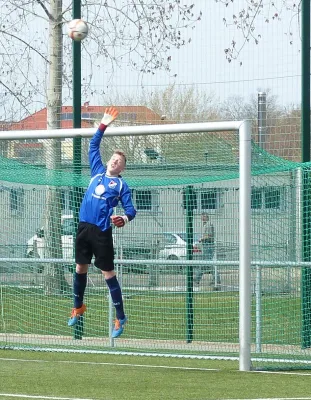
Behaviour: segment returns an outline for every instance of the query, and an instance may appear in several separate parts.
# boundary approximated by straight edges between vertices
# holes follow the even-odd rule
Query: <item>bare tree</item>
[[[277,21],[281,21],[285,12],[291,12],[291,22],[297,17],[299,16],[300,10],[301,0],[294,0],[290,2],[286,0],[272,0],[266,1],[260,0],[256,1],[252,0],[244,0],[241,4],[241,8],[233,13],[230,19],[223,17],[223,23],[227,26],[235,26],[237,30],[241,33],[241,40],[232,39],[230,46],[224,49],[227,61],[229,62],[239,59],[240,54],[243,49],[249,42],[257,45],[260,43],[262,36],[262,32],[258,32],[257,23],[259,19],[263,20],[266,24],[272,23]],[[223,5],[227,8],[234,4],[239,3],[239,0],[215,0],[215,2]],[[290,22],[287,32],[289,44],[293,44],[293,24]],[[243,64],[241,60],[239,64]]]
[[[145,104],[162,116],[168,121],[176,123],[193,122],[203,122],[215,120],[217,118],[218,110],[214,94],[200,91],[194,86],[179,87],[175,85],[171,85],[163,90],[158,90],[145,94]]]
[[[60,129],[61,127],[62,87],[61,81],[62,73],[62,57],[63,53],[62,28],[62,0],[50,0],[50,11],[45,10],[49,19],[49,57],[47,103],[47,129]],[[55,259],[62,258],[61,219],[61,215],[62,209],[60,199],[60,190],[57,186],[54,188],[50,188],[47,192],[45,218],[44,230],[45,234],[45,256],[50,259]],[[47,265],[46,271],[45,290],[47,294],[53,293],[56,289],[65,292],[70,288],[64,277],[64,271],[61,265],[55,263]],[[54,170],[61,170],[61,141],[56,139],[50,139],[45,143],[46,153],[46,168]],[[38,1],[44,8],[44,4],[39,0]]]
[[[159,70],[164,70],[171,75],[176,73],[171,70],[172,50],[181,48],[191,41],[191,30],[201,18],[201,11],[195,11],[195,5],[177,0],[166,2],[159,0],[129,0],[125,3],[118,0],[95,0],[89,1],[81,0],[82,13],[90,28],[88,37],[82,44],[83,48],[82,55],[85,68],[83,73],[82,92],[83,96],[102,95],[109,87],[109,78],[119,68],[131,68],[140,72],[142,76],[155,73]],[[0,0],[1,10],[0,20],[1,24],[1,53],[0,65],[1,75],[0,84],[2,97],[6,98],[6,105],[2,113],[6,118],[15,119],[29,115],[35,109],[42,108],[46,106],[47,72],[49,63],[48,26],[52,16],[50,11],[53,1],[49,0]],[[63,77],[63,104],[72,97],[72,56],[71,41],[67,37],[63,44],[63,59],[62,63]],[[72,19],[72,0],[62,0],[62,11],[57,19],[62,25]],[[94,84],[98,71],[106,76],[106,89],[99,88]]]
[[[15,120],[30,115],[32,111],[47,105],[47,129],[60,128],[61,104],[71,97],[72,67],[71,42],[63,43],[62,28],[63,23],[71,19],[72,0],[0,0],[1,10],[0,23],[2,56],[0,60],[1,77],[0,82],[1,92],[0,99],[6,99],[2,114],[3,119]],[[183,37],[184,28],[192,26],[202,17],[200,12],[194,13],[194,5],[181,4],[180,0],[174,0],[166,3],[161,0],[130,0],[125,3],[115,0],[89,0],[82,3],[83,16],[90,26],[90,33],[85,43],[83,54],[88,66],[88,73],[83,78],[83,93],[93,95],[97,90],[94,84],[95,71],[105,69],[112,75],[116,68],[130,67],[136,69],[142,74],[153,74],[158,70],[164,70],[171,74],[171,51],[174,47],[178,49],[191,41],[191,37]],[[49,188],[48,192],[45,215],[46,255],[52,258],[59,258],[61,254],[61,233],[60,226],[61,210],[58,190]],[[56,290],[64,291],[67,287],[63,272],[56,264],[51,264],[47,269],[46,293],[50,293]],[[52,139],[46,146],[46,167],[57,171],[61,166],[61,153],[60,142]],[[98,90],[98,94],[102,94],[104,90]]]
[[[258,142],[258,93],[252,95],[247,99],[241,96],[231,96],[220,105],[220,114],[222,120],[241,120],[248,119],[252,121],[253,138],[255,142]],[[276,125],[281,124],[282,118],[284,114],[284,110],[278,104],[276,95],[272,95],[270,88],[265,90],[258,90],[258,92],[262,91],[266,93],[266,123],[267,127],[266,132],[266,149],[271,148]]]
[[[249,99],[246,99],[242,96],[231,96],[222,103],[219,107],[219,111],[221,119],[228,120],[237,120],[250,119],[256,121],[258,114],[258,93],[252,95],[251,95]],[[261,90],[258,89],[258,92],[262,91],[266,93],[267,109],[267,119],[270,120],[274,119],[280,110],[277,101],[277,97],[271,94],[271,89]]]
[[[271,126],[270,131],[270,135],[273,136],[273,140],[270,140],[269,146],[268,150],[273,154],[288,160],[290,161],[301,162],[301,110],[292,106],[287,109],[275,120],[275,124]]]
[[[273,95],[270,89],[259,88],[257,92],[246,98],[239,96],[231,96],[221,104],[212,94],[198,91],[193,87],[179,87],[173,85],[161,90],[146,92],[139,97],[127,96],[109,97],[108,104],[130,105],[134,103],[146,106],[155,111],[158,115],[163,117],[162,123],[213,121],[218,120],[241,120],[248,119],[252,120],[254,143],[258,142],[258,92],[266,92],[266,112],[267,124],[265,149],[275,155],[292,160],[298,160],[297,155],[299,151],[299,119],[300,111],[293,105],[285,109],[278,102],[277,96]],[[103,159],[107,159],[115,148],[121,148],[126,152],[131,163],[174,163],[178,162],[207,163],[215,163],[228,162],[233,155],[232,146],[237,145],[232,137],[232,133],[223,132],[221,133],[170,135],[150,135],[130,138],[124,137],[107,137],[103,151]],[[145,149],[151,150],[151,157],[146,156]],[[187,149],[185,152],[184,140],[187,140]],[[290,143],[286,147],[284,143]]]
[[[156,124],[200,122],[213,121],[217,119],[218,108],[215,97],[211,94],[199,91],[193,86],[180,87],[175,85],[171,85],[162,90],[146,91],[141,95],[137,96],[120,96],[109,98],[109,104],[130,105],[135,104],[147,107],[159,116]],[[159,157],[154,156],[153,162],[164,162],[163,158],[160,154],[164,154],[164,150],[171,142],[167,135],[142,135],[144,136],[106,138],[103,153],[104,159],[108,157],[115,148],[119,148],[125,151],[131,163],[141,163],[150,162],[150,158],[146,154],[146,149],[152,149],[159,153]],[[119,119],[116,124],[125,124]],[[134,120],[133,123],[138,124]]]

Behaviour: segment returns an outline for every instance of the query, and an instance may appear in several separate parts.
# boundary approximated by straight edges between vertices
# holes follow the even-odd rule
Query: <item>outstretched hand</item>
[[[114,107],[108,107],[110,108],[106,108],[105,111],[104,115],[101,121],[101,123],[105,125],[105,126],[109,126],[117,117],[119,113],[117,109]]]

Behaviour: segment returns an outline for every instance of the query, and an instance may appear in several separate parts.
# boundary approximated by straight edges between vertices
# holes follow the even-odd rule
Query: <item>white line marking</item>
[[[1,361],[7,361],[28,362],[45,363],[49,363],[78,364],[96,365],[111,366],[133,367],[144,368],[172,369],[183,370],[210,371],[220,372],[221,369],[210,368],[196,367],[190,367],[170,366],[160,365],[136,364],[104,362],[75,361],[63,360],[48,360],[28,359],[6,358],[0,358]],[[308,373],[301,372],[277,371],[250,371],[251,373],[272,374],[286,375],[307,376],[311,376],[311,371]],[[311,397],[306,399],[311,400]],[[253,400],[251,399],[243,399],[246,400]],[[261,400],[260,398],[255,400]],[[278,398],[274,400],[279,400]]]
[[[39,399],[56,400],[102,400],[102,397],[101,399],[91,398],[77,398],[46,396],[32,395],[16,394],[12,394],[0,393],[0,396],[12,397],[17,398]],[[244,399],[246,398],[240,399],[218,399],[221,400],[311,400],[311,397],[296,397],[294,398],[262,398]]]
[[[109,366],[113,366],[136,367],[148,368],[171,369],[186,370],[209,371],[220,371],[220,369],[205,368],[193,367],[182,367],[174,366],[156,365],[132,364],[120,363],[98,362],[79,361],[55,360],[54,361],[50,360],[36,360],[26,359],[4,358],[0,358],[1,361],[10,361],[25,362],[48,363],[52,363],[77,364],[100,365]]]
[[[273,374],[290,375],[306,376],[310,376],[311,378],[311,371],[308,373],[298,372],[292,371],[294,372],[284,371],[251,371],[251,372],[267,374]]]
[[[76,349],[68,349],[51,348],[45,347],[40,349],[41,352],[65,353],[84,354],[114,355],[121,356],[119,355],[140,357],[143,356],[149,357],[174,358],[181,359],[220,360],[235,361],[239,361],[239,357],[227,356],[213,356],[199,355],[181,354],[159,353],[131,352],[129,351],[107,351],[109,350],[102,351],[98,350]],[[13,347],[1,347],[0,345],[0,350],[20,350],[24,352],[29,351],[38,351],[38,348],[27,348],[15,346]],[[275,360],[265,359],[265,361],[277,361]],[[264,361],[260,359],[255,359],[258,361]],[[281,362],[284,360],[277,360]],[[311,363],[311,359],[310,361],[307,363]],[[1,333],[0,336],[1,339]]]
[[[12,394],[0,393],[0,396],[20,398],[39,399],[58,400],[95,400],[97,399],[85,398],[73,398],[63,397],[45,396],[32,395],[16,394]]]

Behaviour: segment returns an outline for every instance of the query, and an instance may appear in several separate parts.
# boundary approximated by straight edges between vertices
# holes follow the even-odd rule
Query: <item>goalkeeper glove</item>
[[[118,115],[118,111],[117,109],[113,107],[108,107],[110,108],[106,108],[105,111],[104,115],[101,121],[101,124],[108,126],[116,119]]]
[[[125,215],[121,216],[113,215],[112,217],[111,215],[111,220],[114,225],[119,228],[124,226],[128,221],[128,217]]]

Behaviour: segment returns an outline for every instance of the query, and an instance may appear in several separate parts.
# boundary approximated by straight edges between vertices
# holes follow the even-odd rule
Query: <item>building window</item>
[[[252,188],[251,197],[251,206],[252,210],[281,210],[286,207],[285,194],[286,196],[285,188],[279,187],[264,187],[262,188]]]
[[[267,188],[265,191],[265,208],[268,209],[280,209],[281,207],[281,191],[280,189],[272,188]]]
[[[222,205],[221,199],[224,189],[218,188],[208,188],[204,189],[197,190],[197,189],[189,191],[190,198],[189,199],[191,205],[194,210],[201,212],[219,209]],[[183,193],[183,208],[186,209],[186,195],[184,190]]]
[[[10,208],[12,215],[17,216],[21,216],[24,212],[24,189],[22,188],[13,188],[11,189],[10,190]]]
[[[262,195],[263,197],[262,189],[257,189],[253,188],[251,194],[251,208],[254,209],[261,209],[262,207]]]
[[[136,204],[137,210],[146,210],[150,211],[152,208],[152,195],[150,190],[142,190],[140,191],[136,191]]]
[[[61,119],[64,120],[72,120],[73,118],[73,113],[62,113],[61,115]]]
[[[132,191],[132,197],[134,205],[137,211],[156,212],[158,212],[159,208],[159,194],[157,190],[139,189],[140,190],[135,189],[133,190]]]
[[[204,191],[200,193],[201,199],[201,209],[204,210],[211,210],[219,208],[219,203],[218,198],[219,192],[216,190],[211,190],[207,191]]]
[[[211,188],[207,189],[204,189],[200,190],[200,212],[205,211],[216,210],[222,207],[222,198],[224,189],[220,188]]]

